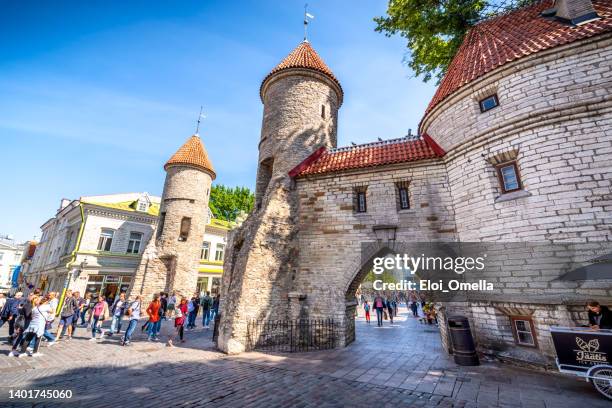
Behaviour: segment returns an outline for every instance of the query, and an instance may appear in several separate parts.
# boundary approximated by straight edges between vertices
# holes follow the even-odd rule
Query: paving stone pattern
[[[44,356],[37,358],[9,358],[7,345],[0,346],[0,407],[23,406],[148,407],[200,406],[239,407],[572,407],[599,407],[610,406],[589,385],[580,380],[555,374],[525,370],[488,362],[478,367],[458,367],[443,353],[435,326],[424,326],[402,313],[393,326],[386,323],[382,329],[366,325],[362,318],[357,319],[357,341],[347,348],[313,353],[280,354],[246,353],[236,356],[227,356],[213,349],[210,330],[197,329],[186,334],[187,342],[171,350],[160,343],[148,343],[140,332],[132,348],[119,347],[117,337],[95,343],[89,342],[88,332],[81,328],[74,339],[43,350]],[[73,399],[61,401],[18,401],[8,399],[9,389],[69,389],[73,391]],[[162,330],[162,339],[171,328],[167,323]],[[1,328],[0,336],[6,335],[6,328]]]

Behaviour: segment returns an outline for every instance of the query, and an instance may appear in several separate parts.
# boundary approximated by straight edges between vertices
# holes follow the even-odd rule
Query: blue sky
[[[104,1],[0,1],[0,152],[4,166],[0,205],[0,234],[11,234],[21,241],[40,234],[39,226],[54,214],[61,198],[136,191],[160,195],[164,180],[163,163],[193,132],[200,105],[205,105],[206,117],[200,132],[217,172],[219,184],[254,186],[262,107],[257,91],[264,76],[302,40],[303,1]],[[388,38],[374,31],[374,17],[385,13],[386,0],[328,1],[309,1],[309,11],[316,16],[310,27],[310,42],[343,84],[346,99],[339,113],[338,145],[401,137],[411,128],[415,129],[434,90],[434,83],[424,84],[402,63],[406,42],[400,38]]]

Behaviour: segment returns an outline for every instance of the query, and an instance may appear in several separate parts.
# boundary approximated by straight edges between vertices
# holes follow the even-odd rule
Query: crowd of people
[[[357,297],[359,303],[364,310],[366,322],[370,325],[371,319],[371,314],[375,312],[377,320],[377,326],[382,328],[384,320],[389,320],[392,325],[394,322],[394,317],[397,317],[398,311],[398,306],[404,302],[409,312],[423,324],[438,324],[435,308],[433,302],[427,302],[422,296],[415,292],[387,294],[383,292],[375,292],[371,294],[358,293]]]
[[[196,319],[200,309],[202,313],[202,327],[208,329],[218,312],[220,296],[213,297],[207,292],[200,296],[196,293],[189,299],[173,293],[169,295],[163,292],[154,295],[152,300],[144,307],[142,297],[138,295],[129,300],[124,292],[112,299],[108,299],[101,293],[94,298],[89,292],[83,298],[78,291],[66,290],[62,298],[58,292],[49,292],[43,295],[38,288],[25,296],[20,292],[15,293],[13,297],[7,298],[0,293],[0,328],[7,323],[9,336],[7,341],[12,347],[9,356],[42,356],[39,350],[43,340],[49,348],[59,341],[71,341],[79,326],[91,330],[90,341],[94,342],[103,338],[120,335],[123,323],[127,321],[127,326],[121,337],[121,346],[130,346],[135,331],[142,318],[147,317],[140,329],[147,334],[148,341],[159,341],[162,320],[174,320],[174,329],[167,341],[167,346],[173,347],[177,337],[180,342],[185,342],[184,335],[185,325],[188,330],[196,329]],[[110,321],[110,327],[104,328],[104,323]]]

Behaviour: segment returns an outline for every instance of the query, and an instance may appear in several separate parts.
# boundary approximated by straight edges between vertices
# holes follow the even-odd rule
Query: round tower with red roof
[[[136,274],[133,290],[144,296],[144,300],[149,300],[150,296],[161,291],[175,292],[180,296],[191,297],[197,285],[197,268],[199,249],[203,240],[208,214],[208,205],[211,185],[216,176],[211,162],[198,134],[190,137],[167,162],[164,167],[166,174],[157,228],[155,237],[149,241]]]
[[[259,208],[270,181],[274,177],[287,177],[289,171],[320,147],[332,148],[337,146],[337,114],[343,99],[343,92],[339,82],[330,69],[315,51],[309,42],[304,40],[264,78],[260,88],[260,96],[264,106],[264,110],[259,148],[259,161],[256,186],[256,204]]]

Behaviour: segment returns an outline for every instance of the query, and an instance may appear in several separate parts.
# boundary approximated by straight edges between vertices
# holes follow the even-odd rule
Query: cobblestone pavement
[[[486,363],[478,367],[459,367],[441,352],[438,334],[435,327],[420,325],[411,318],[401,316],[394,325],[381,328],[366,325],[360,317],[357,323],[357,341],[348,348],[324,352],[274,355],[253,352],[229,357],[215,351],[210,341],[211,330],[197,329],[186,333],[187,343],[171,349],[159,343],[146,342],[140,333],[132,348],[118,346],[118,338],[111,338],[95,343],[88,341],[89,333],[81,328],[73,340],[41,349],[45,356],[37,358],[9,358],[7,345],[0,346],[0,406],[34,406],[33,402],[9,399],[10,391],[20,389],[73,390],[72,399],[39,401],[35,406],[132,407],[208,406],[215,407],[454,407],[610,407],[609,402],[605,401],[585,382],[551,373],[542,373]],[[1,328],[0,336],[6,335],[6,328]],[[171,329],[167,324],[161,333]]]

